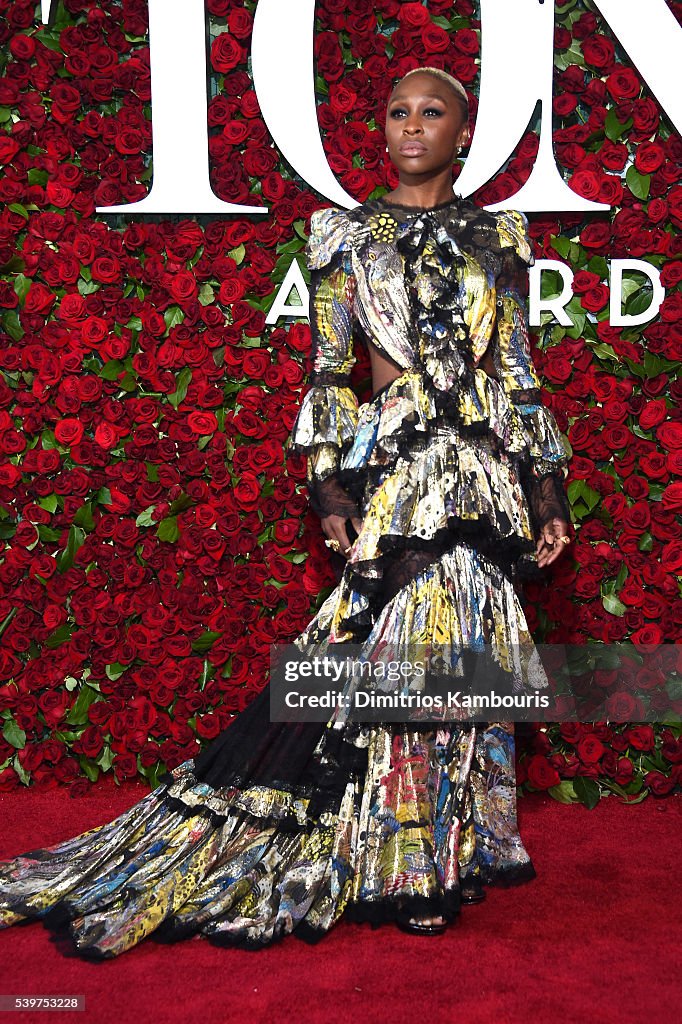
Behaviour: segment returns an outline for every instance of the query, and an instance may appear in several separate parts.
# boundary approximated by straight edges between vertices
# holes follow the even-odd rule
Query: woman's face
[[[390,158],[401,176],[429,177],[452,167],[457,155],[457,148],[468,141],[468,127],[462,106],[447,83],[428,73],[413,74],[397,85],[388,102],[385,133]]]

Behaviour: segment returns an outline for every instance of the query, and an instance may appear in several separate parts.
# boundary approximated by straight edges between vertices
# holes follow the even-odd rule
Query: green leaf
[[[682,679],[678,678],[672,678],[667,680],[666,685],[666,690],[671,701],[677,701],[682,699]]]
[[[158,788],[160,776],[164,774],[167,770],[166,764],[162,762],[158,762],[150,767],[143,768],[142,773],[148,780],[152,790]]]
[[[118,378],[124,370],[124,364],[119,360],[110,360],[98,371],[98,376],[105,380],[114,381],[118,379]]]
[[[560,70],[564,70],[568,67],[574,65],[584,68],[586,67],[585,62],[579,42],[573,39],[569,48],[566,50],[555,54],[554,61],[555,67]]]
[[[25,333],[19,319],[18,313],[16,309],[10,309],[5,312],[2,317],[3,325],[6,332],[15,342],[21,341]]]
[[[156,534],[159,539],[167,542],[174,543],[178,540],[180,533],[176,516],[170,516],[160,521]]]
[[[151,505],[138,515],[136,519],[136,526],[147,527],[154,525],[153,513],[155,509],[156,505]]]
[[[12,760],[12,764],[22,784],[28,785],[30,781],[30,774],[23,767],[19,759],[18,754],[15,754]]]
[[[164,312],[164,319],[167,329],[169,330],[183,322],[185,318],[185,314],[181,308],[177,306],[171,306]]]
[[[58,507],[58,500],[56,494],[52,494],[38,500],[37,504],[42,508],[51,513],[54,513]]]
[[[606,611],[611,614],[620,617],[624,615],[627,609],[625,605],[613,594],[603,595],[602,602]]]
[[[600,501],[600,494],[590,487],[585,480],[573,480],[568,486],[567,490],[570,503],[573,504],[580,500],[584,502],[588,510],[592,510]]]
[[[76,526],[80,527],[87,532],[93,531],[95,525],[92,513],[92,506],[90,502],[87,502],[78,509],[74,517],[73,521]]]
[[[12,212],[16,213],[22,216],[26,219],[30,218],[28,212],[24,205],[19,203],[13,203],[9,205],[8,209]]]
[[[212,647],[216,640],[223,636],[222,632],[212,631],[204,631],[201,635],[192,642],[192,650],[198,653],[205,653]]]
[[[638,550],[645,552],[650,552],[653,548],[653,537],[648,531],[643,534],[638,543]]]
[[[98,767],[88,758],[81,756],[79,759],[80,766],[83,772],[88,779],[93,782],[97,781],[100,773]]]
[[[54,543],[60,540],[62,534],[61,530],[56,529],[49,527],[44,524],[38,524],[38,531],[40,540],[44,542]]]
[[[119,384],[122,391],[131,392],[137,389],[137,380],[135,375],[130,372],[126,372]]]
[[[608,113],[605,122],[605,132],[607,137],[610,141],[615,142],[633,126],[633,119],[628,119],[625,123],[620,122],[617,116],[615,108],[611,108]]]
[[[80,689],[76,700],[65,719],[68,724],[73,725],[85,725],[88,721],[88,710],[91,704],[99,698],[99,693],[85,682]]]
[[[209,305],[214,301],[215,295],[214,289],[209,282],[205,282],[200,289],[198,297],[200,304],[204,305]]]
[[[96,760],[104,772],[108,771],[113,763],[113,754],[110,747],[107,746],[101,751]]]
[[[569,254],[571,243],[569,239],[563,236],[551,236],[551,244],[553,249],[563,258],[567,258]]]
[[[64,623],[55,631],[49,636],[45,642],[45,646],[50,649],[55,649],[70,639],[72,634],[72,626],[67,623]]]
[[[194,499],[189,495],[184,492],[178,496],[178,498],[174,499],[170,506],[170,511],[171,515],[175,515],[191,507],[194,503]]]
[[[65,572],[73,566],[77,552],[81,548],[85,541],[85,533],[83,529],[73,524],[69,530],[67,545],[66,549],[57,556],[57,566],[60,572]]]
[[[22,273],[16,275],[14,282],[14,290],[19,300],[20,305],[23,307],[26,297],[31,286],[31,279],[27,277]]]
[[[602,281],[608,281],[610,273],[609,266],[605,258],[601,256],[593,256],[589,261],[587,267],[589,271],[598,275]]]
[[[186,397],[188,388],[192,378],[192,370],[188,367],[184,367],[179,373],[176,380],[176,390],[168,395],[168,402],[177,410],[178,406]]]
[[[561,294],[562,286],[560,275],[557,271],[543,271],[541,279],[541,298],[556,298]]]
[[[17,606],[11,608],[3,621],[0,625],[0,637],[4,634],[5,630],[14,617],[17,611]]]
[[[77,283],[77,288],[80,295],[85,296],[95,293],[99,290],[100,286],[98,282],[83,280],[81,276]]]
[[[581,776],[573,778],[574,790],[579,801],[589,809],[593,809],[600,802],[600,788],[598,782],[593,779]]]
[[[634,196],[641,200],[646,200],[650,194],[651,175],[643,175],[638,172],[633,164],[628,169],[626,175],[626,182],[628,187]]]
[[[98,504],[101,504],[106,506],[112,504],[112,497],[111,492],[108,487],[101,487],[97,493],[96,500]]]
[[[26,734],[11,717],[4,723],[3,730],[3,737],[13,747],[19,749],[24,749],[26,742]]]
[[[558,785],[548,788],[547,793],[554,799],[562,803],[569,804],[575,802],[576,796],[573,785],[573,780],[566,779],[561,781]]]
[[[121,677],[128,668],[129,667],[118,662],[105,665],[105,671],[107,678],[113,681]]]
[[[244,244],[240,244],[239,246],[233,249],[228,252],[228,256],[230,257],[239,265],[243,262],[246,252]]]

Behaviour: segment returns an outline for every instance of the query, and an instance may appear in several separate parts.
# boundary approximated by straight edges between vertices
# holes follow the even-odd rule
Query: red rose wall
[[[152,176],[147,9],[143,0],[61,0],[53,27],[42,27],[34,2],[2,0],[1,161],[0,261],[6,274],[0,289],[0,631],[0,790],[31,783],[85,788],[107,770],[120,779],[142,773],[154,785],[160,771],[198,753],[266,683],[270,643],[291,640],[304,628],[334,581],[317,518],[307,510],[303,461],[285,448],[304,385],[310,334],[306,320],[265,328],[265,315],[293,257],[301,260],[311,212],[324,204],[283,162],[267,134],[247,70],[253,11],[252,0],[206,0],[213,79],[209,113],[212,183],[221,199],[271,206],[268,218],[97,217],[94,208],[144,197]],[[527,586],[527,615],[537,638],[547,642],[679,642],[682,481],[679,367],[682,357],[682,142],[587,0],[557,0],[554,144],[558,160],[575,191],[615,205],[611,215],[530,217],[536,256],[564,259],[576,272],[570,329],[551,324],[538,334],[534,354],[550,404],[574,451],[569,490],[577,541],[553,568],[551,586]],[[319,121],[329,162],[345,189],[361,201],[396,185],[384,162],[383,115],[391,80],[420,63],[443,65],[468,85],[475,124],[480,31],[474,0],[374,0],[319,0],[316,27]],[[609,790],[631,800],[667,793],[682,782],[682,743],[678,725],[565,724],[525,732],[518,781],[591,806]],[[629,331],[608,326],[607,257],[643,257],[659,268],[668,293],[657,321]],[[475,198],[483,204],[505,199],[528,177],[539,140],[529,129],[507,167]],[[682,709],[682,694],[655,676],[640,679],[655,707]],[[635,723],[642,708],[606,677],[608,700]],[[626,310],[633,313],[649,304],[645,286],[629,281]],[[359,351],[355,378],[361,395],[370,382],[367,360]],[[682,2],[668,5],[682,22]]]

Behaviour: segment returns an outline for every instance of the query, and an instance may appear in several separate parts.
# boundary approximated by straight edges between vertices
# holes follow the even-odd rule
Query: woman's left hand
[[[539,567],[546,567],[556,560],[569,545],[558,538],[565,536],[570,536],[570,528],[568,523],[558,518],[553,518],[543,526],[540,537],[536,546],[537,560]]]

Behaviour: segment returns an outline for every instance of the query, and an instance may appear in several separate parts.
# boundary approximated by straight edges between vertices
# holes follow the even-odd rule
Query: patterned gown
[[[340,582],[295,644],[322,654],[332,645],[351,643],[369,652],[436,641],[450,651],[487,645],[518,683],[537,685],[510,653],[532,643],[514,582],[532,567],[538,528],[555,515],[570,521],[563,485],[570,449],[542,399],[530,356],[523,286],[532,255],[522,214],[490,214],[455,196],[452,200],[424,210],[375,199],[347,213],[333,207],[313,214],[307,256],[311,274],[312,375],[292,435],[292,446],[307,455],[309,493],[317,514],[357,515],[363,521]],[[455,918],[463,895],[479,895],[484,884],[518,884],[536,875],[517,831],[513,725],[509,722],[363,725],[333,715],[328,723],[272,723],[267,689],[200,754],[165,774],[157,788],[115,820],[76,837],[0,864],[0,927],[36,918],[70,935],[80,955],[96,959],[115,957],[147,937],[169,942],[199,934],[223,945],[263,946],[289,933],[316,942],[342,917],[375,923],[393,919],[398,909]],[[356,332],[396,365],[397,378],[362,406],[348,384]],[[478,364],[490,345],[496,376],[489,376]]]

